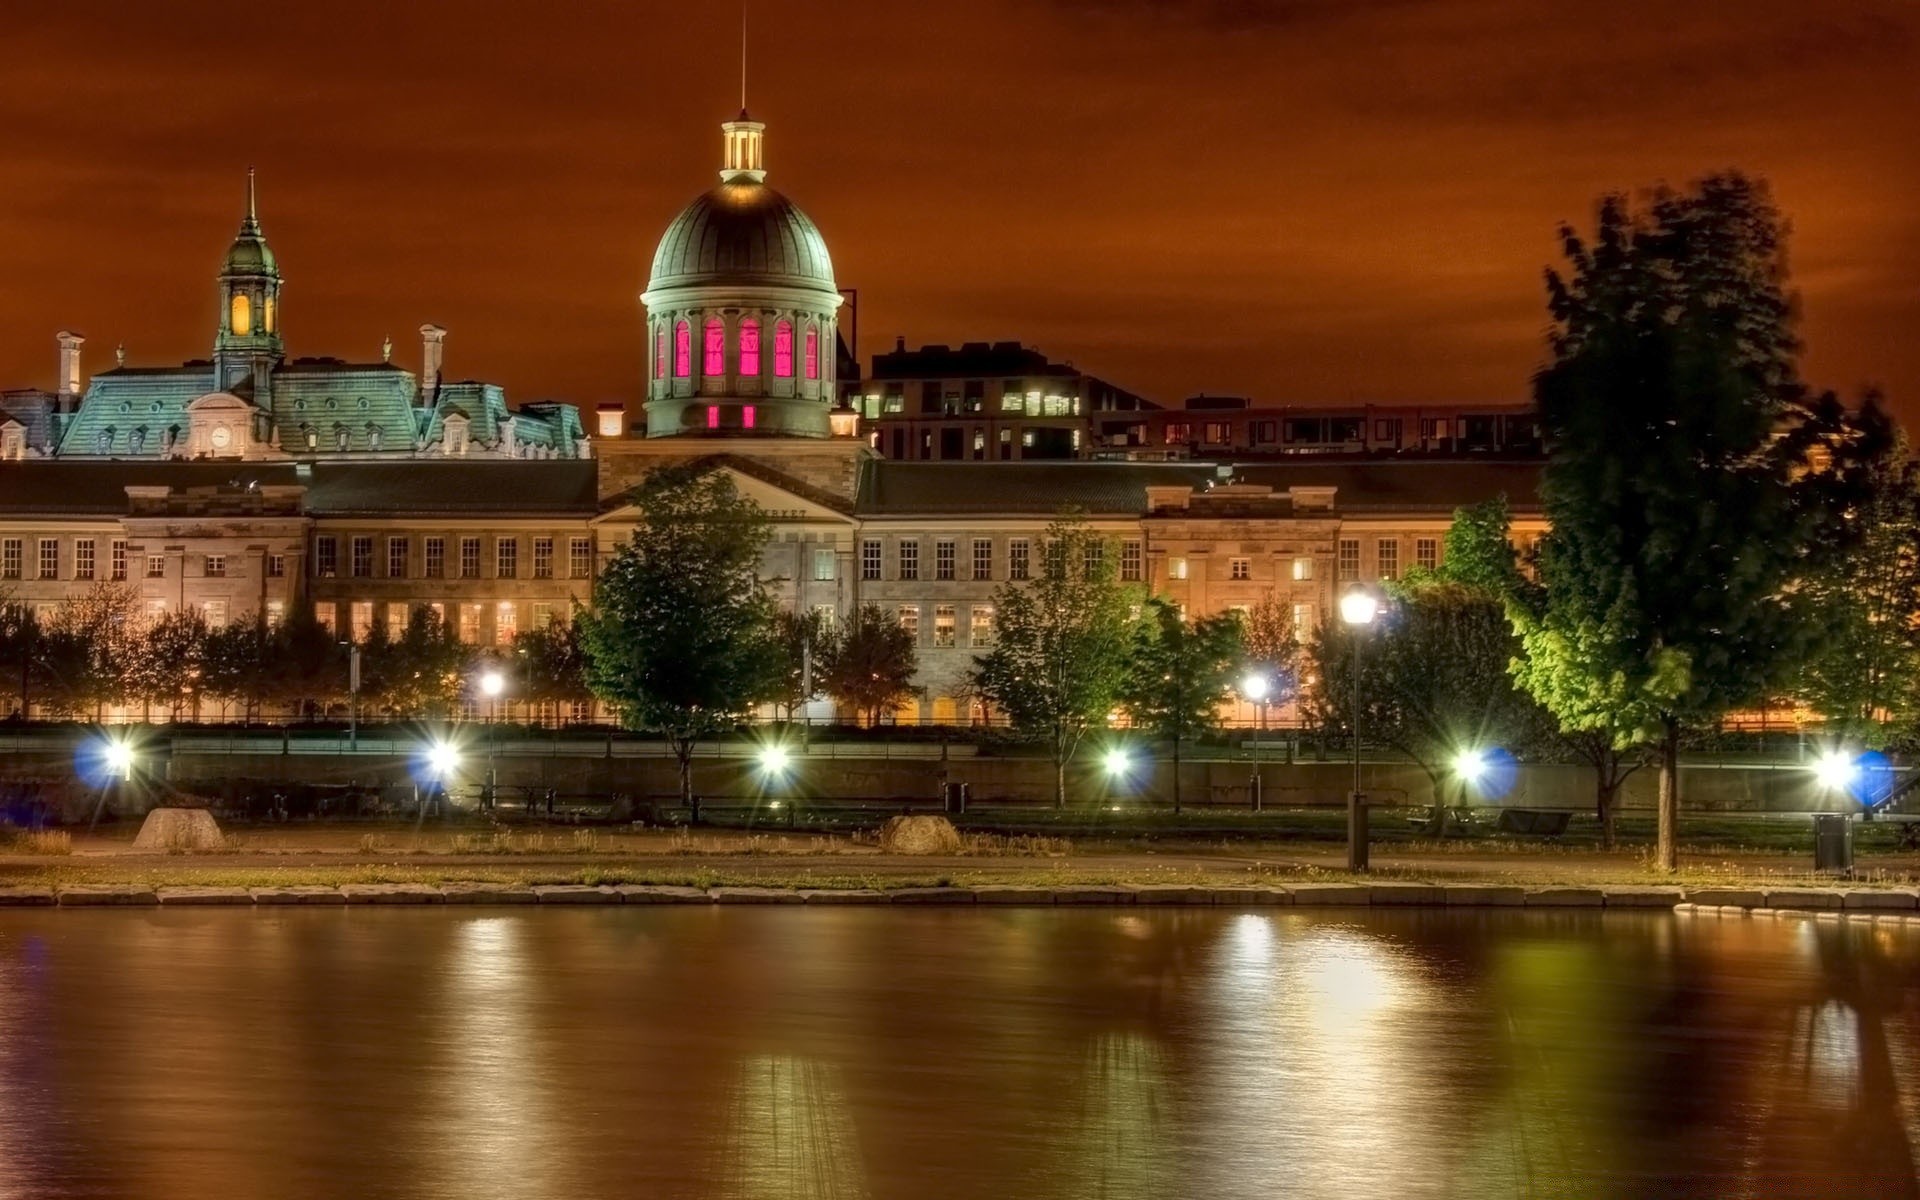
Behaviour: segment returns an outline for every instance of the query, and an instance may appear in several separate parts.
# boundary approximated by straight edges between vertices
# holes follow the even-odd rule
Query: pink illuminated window
[[[756,414],[755,413],[755,406],[748,405],[743,407],[743,427],[747,429],[751,429],[755,427]]]
[[[819,379],[819,342],[817,326],[809,325],[806,331],[805,346],[805,377],[810,380]]]
[[[709,378],[719,377],[725,374],[725,347],[726,337],[723,323],[717,318],[709,318],[704,329],[704,353],[703,374]]]
[[[675,358],[674,371],[677,378],[690,378],[691,362],[691,336],[689,323],[680,320],[675,327]]]
[[[719,429],[719,422],[720,410],[718,406],[708,406],[706,410],[706,427],[709,429]]]
[[[656,378],[665,379],[668,368],[667,335],[664,327],[659,330],[656,340],[656,357],[655,372]]]
[[[750,318],[744,320],[740,328],[738,352],[739,358],[738,368],[741,375],[747,377],[757,377],[761,371],[760,360],[759,329],[757,320]]]
[[[793,351],[793,330],[790,322],[782,320],[776,324],[774,353],[775,363],[775,376],[782,378],[791,378],[794,374]]]

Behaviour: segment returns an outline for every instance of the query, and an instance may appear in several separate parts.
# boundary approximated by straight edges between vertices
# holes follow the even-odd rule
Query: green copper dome
[[[653,261],[649,290],[676,287],[736,284],[807,287],[837,292],[828,246],[814,223],[790,200],[758,180],[741,173],[697,198],[673,220],[661,239]]]

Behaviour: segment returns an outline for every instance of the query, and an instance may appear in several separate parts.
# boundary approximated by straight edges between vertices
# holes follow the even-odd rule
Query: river
[[[0,1197],[305,1197],[1072,1198],[1916,1195],[1914,1143],[1920,1134],[1920,930],[1880,925],[1579,912],[1110,910],[926,910],[719,907],[552,910],[0,911]]]

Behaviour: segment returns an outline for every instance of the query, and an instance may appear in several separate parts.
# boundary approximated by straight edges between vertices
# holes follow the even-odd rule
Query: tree
[[[394,717],[447,717],[457,706],[472,670],[473,652],[440,615],[430,608],[416,607],[409,613],[406,628],[370,638],[362,647],[362,690],[367,700]]]
[[[293,605],[275,631],[273,654],[278,666],[269,695],[296,714],[312,708],[323,716],[328,705],[346,695],[349,681],[347,656],[336,635],[318,621],[310,605]]]
[[[43,634],[33,609],[25,604],[14,602],[9,598],[0,598],[0,689],[13,688],[16,699],[14,710],[23,720],[29,716],[34,690],[35,677],[40,671]]]
[[[773,604],[760,578],[761,555],[771,533],[765,515],[738,492],[727,475],[698,465],[671,465],[652,470],[632,494],[641,515],[630,540],[617,550],[594,585],[592,606],[579,621],[590,686],[627,727],[657,731],[671,742],[679,764],[682,799],[692,800],[691,758],[696,742],[736,725],[771,689],[779,658],[773,635]]]
[[[868,724],[877,725],[883,713],[891,710],[912,691],[912,681],[917,669],[917,653],[913,638],[900,624],[896,616],[877,605],[865,604],[856,608],[833,643],[829,656],[820,669],[823,689],[839,703],[854,709],[856,720],[864,718]]]
[[[1808,632],[1788,588],[1806,550],[1812,516],[1796,483],[1806,444],[1795,428],[1802,407],[1780,219],[1763,185],[1736,174],[1710,177],[1688,193],[1661,191],[1639,212],[1617,195],[1601,201],[1593,243],[1562,229],[1569,272],[1548,271],[1552,359],[1535,377],[1534,392],[1550,451],[1541,489],[1551,530],[1538,547],[1539,602],[1523,613],[1524,683],[1567,731],[1606,730],[1617,748],[1657,745],[1660,770],[1658,864],[1677,867],[1678,749],[1682,733],[1761,699],[1801,650]]]
[[[191,703],[198,691],[204,664],[204,654],[208,632],[203,614],[196,608],[182,608],[163,613],[151,620],[133,646],[128,676],[129,694],[143,705],[143,719],[150,719],[153,705],[165,706],[170,720],[178,720],[181,708]]]
[[[1174,811],[1182,808],[1181,770],[1183,741],[1219,727],[1219,711],[1237,682],[1243,651],[1241,618],[1231,611],[1189,623],[1177,605],[1160,598],[1148,600],[1143,620],[1134,623],[1135,639],[1121,701],[1133,724],[1172,744]]]
[[[1435,831],[1442,837],[1447,831],[1446,779],[1455,758],[1464,751],[1496,746],[1512,751],[1533,744],[1544,717],[1508,676],[1517,643],[1500,598],[1445,578],[1425,578],[1394,587],[1372,626],[1360,633],[1341,622],[1325,622],[1311,648],[1318,685],[1313,697],[1318,720],[1333,729],[1352,732],[1355,694],[1353,638],[1364,638],[1360,660],[1360,715],[1363,733],[1412,759],[1429,779],[1435,812]]]
[[[527,695],[530,699],[560,703],[580,702],[590,699],[592,694],[587,682],[585,657],[576,621],[555,614],[544,627],[529,630],[516,640],[515,650],[525,666]]]
[[[1007,582],[995,591],[996,641],[987,655],[975,657],[974,689],[1005,713],[1015,729],[1046,740],[1055,770],[1055,806],[1066,803],[1065,767],[1088,729],[1107,720],[1125,687],[1132,644],[1132,591],[1117,583],[1113,555],[1083,521],[1066,517],[1051,524],[1037,543],[1040,572],[1031,582]]]
[[[1466,586],[1502,602],[1518,636],[1527,627],[1529,615],[1539,607],[1541,591],[1522,571],[1510,537],[1510,509],[1505,495],[1456,510],[1446,537],[1444,558],[1432,577]],[[1611,728],[1562,728],[1552,714],[1542,710],[1539,721],[1558,730],[1553,740],[1593,769],[1595,785],[1595,809],[1605,849],[1614,847],[1617,794],[1625,780],[1645,762],[1643,747],[1631,745],[1631,731]],[[1508,669],[1517,686],[1531,698],[1554,682],[1535,678],[1523,641],[1515,641]]]
[[[1826,467],[1819,480],[1830,490],[1824,509],[1834,520],[1816,543],[1816,556],[1795,596],[1816,615],[1823,636],[1802,667],[1797,691],[1834,731],[1872,745],[1884,745],[1892,725],[1911,726],[1920,681],[1920,543],[1920,468],[1910,459],[1909,448],[1875,398],[1870,396],[1855,415],[1844,412],[1831,397],[1823,397],[1816,415]]]
[[[41,643],[41,662],[46,669],[48,705],[55,712],[74,715],[90,713],[98,720],[106,707],[132,694],[139,638],[143,625],[137,592],[126,582],[98,581],[59,605]]]
[[[1299,697],[1303,646],[1293,618],[1290,601],[1276,589],[1269,588],[1250,606],[1242,623],[1244,654],[1249,671],[1260,675],[1268,684],[1264,704],[1281,706]]]
[[[768,698],[778,709],[785,708],[787,720],[792,721],[797,711],[820,692],[821,660],[831,654],[835,638],[828,614],[815,610],[790,611],[784,609],[775,614],[773,636],[778,657]]]
[[[202,693],[223,705],[238,704],[242,722],[251,723],[273,688],[273,679],[279,668],[275,653],[275,633],[259,615],[251,615],[209,632],[204,648]]]

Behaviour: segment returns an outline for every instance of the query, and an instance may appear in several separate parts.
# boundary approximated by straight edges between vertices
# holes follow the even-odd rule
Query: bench
[[[1442,810],[1432,806],[1415,809],[1411,822],[1414,832],[1422,834],[1436,834],[1438,830],[1438,816]],[[1474,810],[1464,806],[1446,806],[1445,811],[1451,829],[1461,829],[1471,824]]]
[[[1551,810],[1516,808],[1501,809],[1497,827],[1500,832],[1525,835],[1556,837],[1564,835],[1574,814],[1568,810]]]

